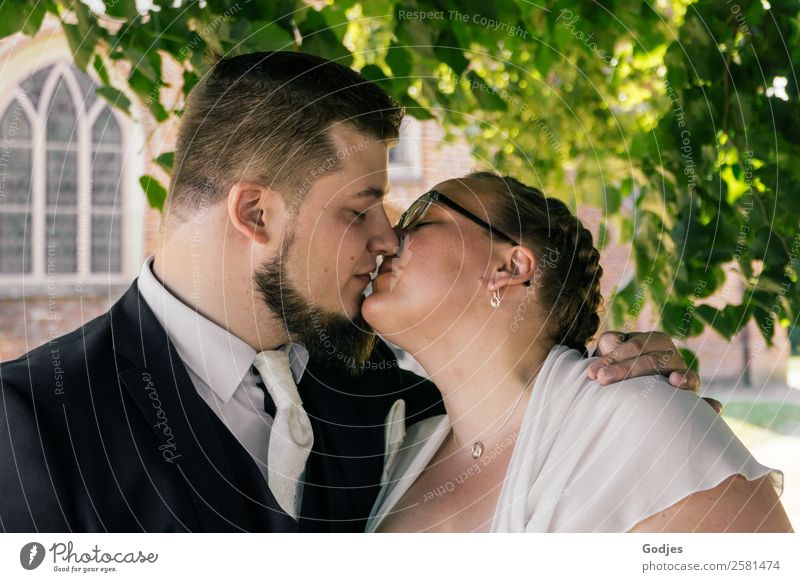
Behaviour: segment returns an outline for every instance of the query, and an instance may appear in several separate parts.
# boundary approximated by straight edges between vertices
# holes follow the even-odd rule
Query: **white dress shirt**
[[[255,383],[260,379],[250,370],[257,352],[241,339],[198,313],[195,309],[184,303],[169,292],[152,273],[153,256],[145,260],[139,275],[138,286],[141,296],[161,323],[184,364],[197,392],[254,459],[266,481],[268,473],[267,462],[269,446],[269,439],[273,418],[264,411],[264,392]],[[308,362],[308,352],[302,344],[290,343],[279,348],[289,352],[290,366],[295,383],[299,383]]]

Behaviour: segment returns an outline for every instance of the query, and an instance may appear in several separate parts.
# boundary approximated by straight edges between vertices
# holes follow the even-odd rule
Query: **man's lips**
[[[373,269],[367,273],[357,273],[353,275],[353,278],[357,279],[366,287],[371,282],[378,278],[380,275],[393,272],[398,275],[399,268],[398,270],[399,264],[396,268],[393,261],[398,257],[393,256],[392,258],[385,257],[381,263],[380,267],[377,270]]]
[[[375,272],[375,267],[366,272],[353,274],[353,278],[359,281],[365,289],[373,279],[373,275]]]

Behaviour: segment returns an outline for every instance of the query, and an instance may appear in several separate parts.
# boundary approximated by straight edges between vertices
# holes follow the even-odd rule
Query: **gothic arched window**
[[[123,217],[127,192],[125,176],[125,135],[117,115],[97,93],[92,80],[68,61],[59,61],[40,68],[16,85],[9,99],[0,105],[0,270],[0,280],[40,283],[104,283],[128,277],[126,265],[132,264],[126,254],[127,227]]]

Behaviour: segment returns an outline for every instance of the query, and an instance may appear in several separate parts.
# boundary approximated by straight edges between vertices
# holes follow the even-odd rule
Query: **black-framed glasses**
[[[411,228],[421,220],[425,215],[433,202],[439,202],[458,212],[470,220],[488,231],[494,236],[516,245],[521,246],[518,241],[493,227],[488,223],[455,202],[442,193],[436,190],[432,190],[422,195],[416,200],[412,204],[401,216],[396,226],[398,229],[405,230]]]

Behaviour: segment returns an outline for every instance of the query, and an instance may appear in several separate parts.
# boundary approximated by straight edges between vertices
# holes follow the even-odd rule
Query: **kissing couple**
[[[127,292],[103,316],[0,367],[0,523],[5,531],[202,531],[207,532],[512,531],[785,531],[791,528],[778,499],[782,473],[757,463],[708,403],[694,395],[700,379],[687,369],[673,342],[662,333],[602,334],[592,358],[586,347],[599,328],[601,265],[590,234],[562,203],[510,177],[481,172],[445,180],[416,199],[394,225],[382,204],[388,189],[388,150],[397,141],[404,111],[383,90],[346,67],[303,53],[269,52],[220,59],[190,93],[180,123],[174,167],[157,247]],[[397,366],[396,347],[416,357],[430,378],[423,378]],[[58,351],[58,379],[54,373],[53,349]]]

